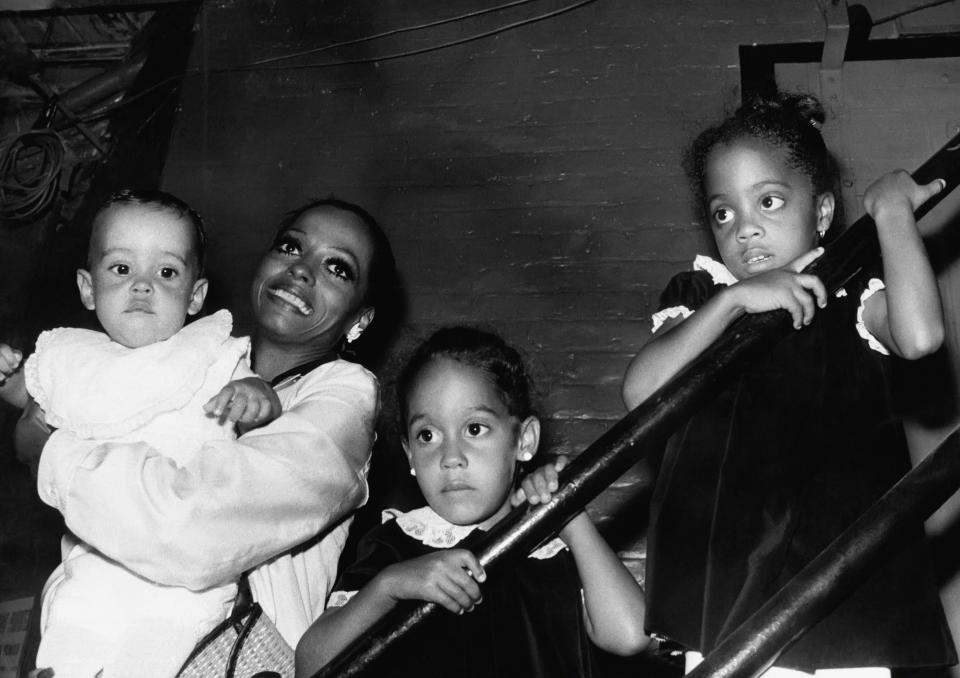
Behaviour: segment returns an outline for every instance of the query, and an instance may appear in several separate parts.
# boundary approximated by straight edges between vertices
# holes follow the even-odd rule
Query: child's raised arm
[[[733,284],[714,295],[697,311],[685,319],[676,318],[668,320],[632,360],[625,373],[622,396],[628,408],[633,409],[690,363],[711,344],[741,315],[783,309],[791,314],[796,330],[810,323],[815,311],[815,306],[824,307],[827,302],[827,294],[822,282],[815,275],[799,273],[823,253],[823,248],[815,248],[783,267]]]
[[[939,179],[925,185],[917,185],[907,172],[898,170],[882,176],[868,188],[864,197],[864,208],[875,221],[882,255],[885,290],[878,292],[864,302],[863,320],[868,330],[890,351],[903,358],[915,359],[936,351],[943,341],[944,331],[941,304],[935,278],[914,220],[914,211],[927,200],[941,191],[945,184]]]
[[[600,648],[617,655],[634,655],[645,649],[651,640],[644,631],[645,615],[645,598],[643,590],[599,533],[585,512],[580,512],[561,531],[559,535],[571,551],[580,577],[584,598],[584,619],[588,636]],[[566,464],[565,457],[559,457],[555,463],[550,463],[528,475],[522,482],[521,487],[512,498],[512,503],[517,506],[525,500],[531,504],[546,502],[558,488],[558,473]]]
[[[23,356],[21,352],[4,343],[0,343],[0,399],[21,410],[25,408],[29,397],[26,389],[22,365]]]
[[[457,614],[468,612],[482,600],[478,583],[485,581],[485,574],[479,562],[471,552],[463,549],[448,549],[391,565],[385,568],[341,607],[329,607],[310,627],[298,643],[296,650],[296,678],[310,676],[326,664],[388,612],[401,600],[417,600],[434,602]]]

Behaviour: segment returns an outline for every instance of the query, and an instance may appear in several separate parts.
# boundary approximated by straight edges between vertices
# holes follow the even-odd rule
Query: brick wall
[[[738,45],[822,39],[823,23],[815,2],[742,0],[736,2],[601,0],[557,17],[449,49],[376,63],[236,72],[227,69],[257,60],[465,13],[484,5],[471,0],[406,2],[365,0],[316,3],[315,14],[294,2],[222,2],[206,4],[193,61],[201,72],[185,81],[183,106],[165,174],[165,186],[198,207],[207,217],[212,235],[211,268],[218,299],[243,316],[249,272],[281,212],[328,192],[364,205],[381,220],[392,240],[409,294],[408,334],[419,336],[441,323],[478,323],[493,327],[528,352],[542,390],[551,451],[576,453],[624,414],[618,388],[628,360],[647,335],[649,314],[664,283],[704,248],[705,238],[693,221],[679,162],[681,147],[691,135],[739,100]],[[556,0],[274,64],[282,67],[352,60],[413,50],[479,33],[570,4]],[[641,557],[645,514],[636,508],[618,519],[618,545],[631,562]],[[646,483],[639,467],[594,505],[595,514],[606,520]]]

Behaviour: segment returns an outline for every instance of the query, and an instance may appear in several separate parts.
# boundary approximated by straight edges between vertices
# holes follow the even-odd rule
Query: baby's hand
[[[383,570],[378,576],[382,583],[384,592],[395,600],[422,600],[436,603],[456,614],[471,611],[476,604],[483,601],[478,583],[485,581],[486,575],[475,555],[464,549],[447,549],[391,565]]]
[[[229,420],[243,426],[244,430],[264,425],[277,418],[281,412],[281,404],[274,390],[263,380],[253,377],[231,381],[215,396],[204,405],[204,411],[222,421]]]
[[[799,273],[822,254],[824,250],[818,247],[802,255],[790,263],[778,269],[766,272],[740,281],[727,289],[745,313],[757,313],[781,309],[787,310],[790,314],[795,328],[799,329],[812,321],[817,306],[824,308],[827,303],[827,292],[822,282],[816,275]]]
[[[529,504],[534,505],[550,501],[552,495],[559,488],[559,473],[568,463],[567,457],[560,455],[553,461],[533,471],[522,480],[520,488],[511,496],[511,505],[518,506],[526,500]]]
[[[912,224],[913,212],[929,199],[944,189],[946,184],[941,178],[924,185],[918,185],[905,170],[895,170],[880,177],[867,188],[863,200],[865,210],[879,225],[887,219],[908,215]]]
[[[0,343],[0,384],[2,384],[19,369],[23,357],[21,352],[4,343]]]

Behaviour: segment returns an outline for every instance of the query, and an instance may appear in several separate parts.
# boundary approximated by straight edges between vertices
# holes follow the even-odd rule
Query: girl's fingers
[[[804,326],[809,325],[813,318],[815,311],[814,297],[801,286],[794,293],[797,301],[800,307],[802,323]]]
[[[799,273],[814,261],[822,255],[824,251],[824,247],[818,247],[801,255],[788,265],[790,270]]]
[[[825,286],[820,278],[814,275],[805,274],[798,277],[799,284],[813,295],[819,307],[823,308],[827,305],[828,295]]]

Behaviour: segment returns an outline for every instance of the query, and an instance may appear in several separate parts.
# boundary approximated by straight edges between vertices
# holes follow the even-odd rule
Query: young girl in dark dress
[[[634,408],[706,348],[740,315],[785,308],[797,331],[745,367],[736,380],[671,438],[660,468],[651,509],[646,586],[649,598],[648,629],[688,647],[688,670],[752,614],[910,468],[904,435],[891,402],[888,354],[914,360],[939,348],[944,328],[937,287],[912,215],[915,208],[943,188],[940,180],[920,187],[902,170],[885,175],[867,189],[863,206],[876,222],[883,258],[882,281],[864,273],[830,299],[818,277],[799,272],[823,252],[819,244],[833,224],[836,172],[819,131],[825,115],[812,97],[779,95],[744,107],[723,123],[702,133],[693,145],[686,165],[723,263],[697,256],[693,270],[676,275],[663,293],[652,340],[635,356],[625,376],[624,400]],[[889,675],[889,668],[944,666],[956,659],[918,525],[915,540],[879,569],[861,588],[787,650],[771,670],[867,669],[867,675]]]
[[[386,522],[366,535],[360,545],[358,561],[343,573],[324,613],[305,634],[297,649],[297,676],[312,675],[401,600],[433,601],[455,614],[439,613],[395,647],[380,662],[376,675],[435,677],[576,677],[592,675],[590,641],[609,652],[634,655],[645,647],[643,591],[583,512],[570,521],[555,540],[538,549],[512,569],[488,580],[476,557],[468,550],[453,547],[476,530],[487,530],[507,514],[513,504],[546,502],[557,488],[557,473],[565,463],[562,459],[527,476],[518,490],[514,481],[519,462],[529,461],[538,449],[540,426],[531,404],[530,382],[519,354],[495,335],[467,327],[441,329],[418,348],[402,373],[398,385],[403,447],[428,506],[410,512],[386,511]]]

